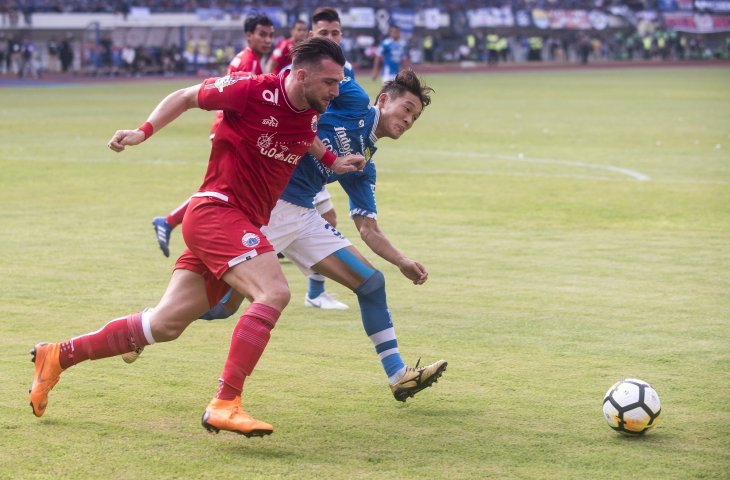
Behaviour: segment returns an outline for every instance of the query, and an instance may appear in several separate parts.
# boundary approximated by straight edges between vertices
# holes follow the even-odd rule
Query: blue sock
[[[373,272],[355,291],[358,298],[364,329],[374,345],[386,374],[391,384],[398,380],[406,367],[401,357],[389,310],[387,306],[384,276],[380,271],[373,270]]]
[[[308,290],[307,294],[308,298],[313,299],[317,297],[325,291],[325,286],[324,288],[325,281],[325,277],[316,273],[314,273],[309,276],[308,286]]]
[[[229,312],[225,305],[231,297],[233,291],[231,288],[224,296],[216,305],[199,317],[199,319],[206,320],[225,319],[231,316],[235,312]]]

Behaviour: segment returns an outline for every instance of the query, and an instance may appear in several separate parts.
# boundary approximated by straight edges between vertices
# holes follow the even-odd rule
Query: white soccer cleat
[[[349,308],[349,306],[337,300],[328,293],[324,292],[318,296],[312,299],[305,295],[304,303],[305,307],[310,307],[319,308],[327,310],[345,310]]]

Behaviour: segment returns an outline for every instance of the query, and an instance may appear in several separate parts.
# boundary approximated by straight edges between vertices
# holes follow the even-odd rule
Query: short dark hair
[[[273,26],[273,23],[269,17],[265,15],[261,14],[251,16],[247,17],[244,22],[244,33],[253,33],[258,25],[265,26]]]
[[[312,64],[320,62],[325,58],[329,58],[339,65],[344,67],[346,60],[340,47],[334,42],[326,38],[320,37],[311,37],[295,47],[292,51],[292,66],[295,68],[305,64]]]
[[[297,25],[301,24],[305,26],[306,28],[307,24],[304,20],[298,19],[292,23],[292,24],[290,28],[294,28]]]
[[[312,25],[320,21],[332,22],[336,22],[341,23],[340,17],[336,9],[331,7],[320,7],[315,10],[312,15]]]
[[[396,75],[395,79],[385,82],[381,90],[377,97],[385,93],[394,98],[402,95],[408,91],[420,99],[423,109],[431,103],[430,93],[435,91],[430,87],[421,82],[420,78],[411,70],[407,69],[400,72]]]

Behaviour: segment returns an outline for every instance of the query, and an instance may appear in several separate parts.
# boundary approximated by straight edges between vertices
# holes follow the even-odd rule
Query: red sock
[[[142,324],[142,314],[139,312],[113,320],[97,331],[73,338],[61,344],[60,364],[64,369],[86,360],[92,360],[114,356],[133,351],[139,347],[149,344],[144,334]]]
[[[190,200],[188,199],[181,205],[174,210],[166,217],[166,221],[170,227],[174,228],[178,225],[182,223],[185,214]]]
[[[246,376],[250,376],[265,348],[270,338],[270,333],[279,317],[281,312],[271,307],[261,303],[252,303],[241,317],[235,327],[233,333],[229,352],[221,379],[221,385],[215,397],[224,400],[232,400],[241,395],[244,381]]]

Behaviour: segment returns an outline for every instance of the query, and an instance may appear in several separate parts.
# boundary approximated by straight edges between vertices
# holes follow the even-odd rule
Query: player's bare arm
[[[377,80],[380,71],[382,60],[380,56],[376,54],[374,58],[373,70],[371,75],[373,80]]]
[[[363,169],[366,163],[364,156],[357,154],[350,154],[336,159],[331,168],[335,173],[340,174]],[[321,160],[327,151],[327,148],[319,137],[316,137],[307,152],[319,160]]]
[[[173,121],[183,113],[189,109],[198,107],[197,95],[201,85],[196,85],[173,92],[160,102],[150,115],[145,123],[150,125],[152,129],[150,133],[158,131]],[[148,138],[149,135],[139,128],[132,130],[117,130],[108,143],[108,147],[115,152],[120,152],[124,150],[126,146],[138,145]]]
[[[420,263],[409,258],[396,247],[392,243],[379,227],[376,219],[371,218],[360,215],[354,215],[353,219],[362,239],[372,251],[399,268],[402,274],[417,285],[425,283],[428,278],[428,273],[425,267]]]

